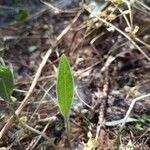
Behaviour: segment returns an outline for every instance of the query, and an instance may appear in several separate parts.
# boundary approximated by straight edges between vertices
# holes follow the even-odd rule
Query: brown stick
[[[60,35],[56,38],[58,42],[57,42],[58,44],[60,40],[61,42],[61,39],[65,36],[63,35],[67,35],[66,34],[71,28],[75,22],[76,22],[83,11],[84,10],[80,10],[74,18],[71,23],[72,24],[70,24],[62,31]]]
[[[105,78],[104,82],[102,95],[100,107],[99,111],[99,115],[96,134],[96,139],[97,141],[100,134],[101,128],[103,125],[104,127],[104,122],[106,109],[107,105],[108,94],[109,84],[109,77],[110,79],[109,74],[109,68],[110,64],[114,61],[115,57],[110,56],[110,58],[109,56],[105,64],[101,70],[101,73],[103,73]]]

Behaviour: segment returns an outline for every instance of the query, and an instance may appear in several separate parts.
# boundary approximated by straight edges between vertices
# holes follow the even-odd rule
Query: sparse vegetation
[[[19,150],[36,150],[45,149],[64,150],[68,149],[77,150],[146,150],[150,149],[150,116],[150,105],[149,101],[150,97],[150,42],[150,30],[149,1],[143,0],[137,0],[133,1],[125,0],[110,0],[106,1],[90,0],[83,1],[75,0],[52,1],[40,0],[27,1],[15,0],[12,1],[7,0],[0,2],[0,104],[0,149]]]

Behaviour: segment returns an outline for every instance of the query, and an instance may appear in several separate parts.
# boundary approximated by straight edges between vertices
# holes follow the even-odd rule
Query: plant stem
[[[19,118],[16,114],[14,108],[14,104],[12,103],[7,103],[10,110],[13,114],[18,123],[20,122],[19,119]],[[10,99],[11,99],[11,98],[10,97]]]
[[[67,145],[70,150],[72,150],[70,136],[70,124],[68,120],[65,120],[65,124],[66,132],[66,136],[67,140],[66,138]]]

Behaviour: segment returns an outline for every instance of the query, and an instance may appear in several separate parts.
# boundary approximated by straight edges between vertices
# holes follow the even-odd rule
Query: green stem
[[[67,140],[66,138],[67,145],[70,150],[72,150],[70,136],[70,125],[68,120],[65,120],[65,124],[66,132],[66,136]]]
[[[7,103],[10,110],[13,114],[18,123],[20,122],[19,119],[19,118],[16,114],[14,108],[14,104],[12,103],[12,99],[10,97],[8,102],[9,103]]]

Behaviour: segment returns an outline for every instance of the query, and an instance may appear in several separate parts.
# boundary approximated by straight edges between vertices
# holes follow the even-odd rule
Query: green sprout
[[[0,97],[10,105],[14,104],[13,103],[12,99],[11,98],[12,93],[14,88],[14,82],[13,75],[9,67],[4,66],[0,65]]]
[[[15,113],[14,108],[14,103],[11,96],[12,96],[13,91],[14,87],[14,81],[13,74],[10,68],[6,66],[2,65],[0,65],[0,96],[7,104],[11,112],[13,113],[17,120],[18,122],[18,118]]]
[[[60,59],[58,71],[57,84],[57,95],[58,103],[61,113],[63,116],[65,124],[67,134],[68,146],[69,146],[71,150],[71,147],[69,137],[69,117],[71,109],[72,101],[73,103],[74,91],[74,82],[70,66],[69,62],[66,56],[63,54]]]

